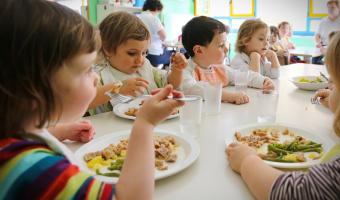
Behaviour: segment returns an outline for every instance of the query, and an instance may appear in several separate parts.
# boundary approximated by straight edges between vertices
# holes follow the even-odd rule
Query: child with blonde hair
[[[254,196],[258,199],[340,199],[340,186],[339,182],[340,172],[340,144],[335,145],[325,156],[323,161],[328,162],[310,168],[308,172],[297,171],[291,172],[283,172],[267,165],[261,158],[257,156],[256,151],[248,146],[243,144],[232,143],[227,147],[226,152],[231,167],[235,172],[240,173],[243,179]],[[340,138],[340,68],[338,67],[340,63],[340,33],[337,33],[331,41],[327,51],[326,60],[327,69],[334,83],[334,87],[329,97],[329,107],[335,114],[333,126],[335,132]]]
[[[269,49],[269,30],[268,26],[264,22],[259,19],[251,19],[246,21],[239,27],[238,34],[236,44],[236,51],[238,52],[232,60],[231,63],[231,67],[238,69],[248,69],[259,73],[263,75],[274,79],[279,77],[279,69],[280,65],[277,56],[275,52]]]
[[[182,29],[182,42],[184,47],[191,58],[190,58],[188,67],[184,71],[184,79],[181,87],[186,94],[197,94],[203,96],[203,82],[221,82],[224,88],[229,84],[233,85],[235,82],[235,70],[223,64],[229,49],[229,43],[227,37],[229,30],[223,23],[210,17],[200,16],[201,17],[196,17],[189,21]],[[268,89],[272,89],[274,86],[271,80],[255,72],[251,72],[249,76],[248,86],[252,87]],[[248,96],[243,92],[231,92],[223,90],[222,93],[222,101],[237,104],[243,104],[248,102],[249,100]]]
[[[295,45],[291,42],[290,42],[289,38],[291,37],[292,32],[292,28],[289,22],[285,21],[282,21],[278,26],[280,37],[280,42],[283,47],[287,50],[291,49],[295,49]]]
[[[154,188],[154,155],[153,132],[155,125],[166,118],[175,109],[184,103],[166,98],[172,91],[172,86],[167,86],[153,97],[145,101],[138,114],[131,131],[127,154],[119,180],[115,185],[101,182],[91,175],[81,170],[77,165],[77,160],[69,149],[52,135],[47,129],[50,125],[71,122],[80,118],[86,110],[89,104],[96,95],[98,76],[92,69],[92,65],[96,57],[97,44],[95,31],[87,21],[74,11],[57,3],[44,0],[2,0],[0,6],[2,31],[0,33],[1,42],[0,101],[1,122],[0,131],[0,199],[152,199]],[[176,97],[182,95],[174,93]]]
[[[139,18],[127,12],[114,12],[106,17],[100,24],[99,28],[102,41],[101,58],[97,64],[97,67],[101,68],[100,72],[101,80],[104,86],[113,83],[122,82],[122,85],[117,92],[123,95],[138,96],[144,94],[150,94],[151,91],[157,88],[161,88],[170,83],[175,89],[180,86],[182,79],[182,71],[187,64],[184,55],[177,53],[171,58],[171,70],[169,71],[158,69],[152,66],[146,57],[150,41],[150,34],[147,28]]]

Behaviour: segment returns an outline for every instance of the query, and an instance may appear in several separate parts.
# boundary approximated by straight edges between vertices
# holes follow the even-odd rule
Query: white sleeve
[[[185,69],[183,72],[183,80],[181,86],[181,90],[185,93],[183,94],[192,95],[198,95],[202,97],[202,98],[204,97],[203,84],[201,81],[196,81],[194,77],[193,76],[192,71]]]
[[[272,68],[272,63],[268,61],[267,60],[264,64],[264,75],[269,77],[273,79],[275,79],[279,78],[280,74],[279,68]]]
[[[249,64],[245,62],[247,61],[243,60],[240,54],[237,54],[232,60],[230,64],[231,68],[236,69],[249,69]]]
[[[263,88],[263,84],[266,77],[257,72],[251,71],[253,70],[247,70],[249,71],[248,80],[248,84],[246,84],[250,87],[259,88]],[[235,76],[236,70],[231,68],[232,67],[226,66],[225,69],[226,69],[226,73],[228,77],[229,83],[231,85],[235,85]]]

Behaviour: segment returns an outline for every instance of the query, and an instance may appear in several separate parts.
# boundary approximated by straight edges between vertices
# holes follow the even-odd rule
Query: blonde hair
[[[340,92],[340,41],[340,32],[336,32],[330,41],[329,45],[327,48],[326,58],[325,62],[329,73],[334,79],[333,81],[338,92]],[[335,112],[335,116],[334,120],[333,125],[334,130],[337,135],[340,136],[340,104],[338,104]]]
[[[100,23],[99,28],[102,41],[102,53],[104,54],[103,50],[111,52],[116,53],[117,48],[122,44],[126,42],[130,39],[141,41],[148,40],[150,39],[150,34],[147,28],[141,20],[137,17],[129,13],[120,11],[121,12],[115,12],[109,15]]]
[[[240,27],[238,31],[237,39],[235,47],[236,51],[240,53],[245,51],[246,46],[244,45],[251,40],[251,38],[255,32],[259,29],[264,28],[268,29],[268,25],[259,19],[248,19],[250,20],[246,20]]]

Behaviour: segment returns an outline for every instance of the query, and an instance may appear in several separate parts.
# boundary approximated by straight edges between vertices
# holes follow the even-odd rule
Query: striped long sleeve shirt
[[[321,200],[325,199],[330,200],[340,199],[340,158],[334,159],[334,161],[316,166],[311,168],[308,172],[296,172],[284,173],[277,179],[273,185],[272,190],[270,195],[270,199],[290,200],[301,199],[306,199],[311,200],[316,199]]]
[[[10,139],[0,140],[0,200],[3,199],[113,199],[115,192],[114,185],[104,183],[97,181],[94,177],[87,173],[80,171],[76,165],[71,164],[69,160],[64,155],[54,152],[46,143],[39,141],[30,141],[26,140],[9,138]]]

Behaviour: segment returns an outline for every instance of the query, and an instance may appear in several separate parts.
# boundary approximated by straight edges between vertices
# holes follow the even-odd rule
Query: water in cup
[[[220,113],[221,109],[221,105],[222,89],[222,84],[220,83],[210,84],[212,83],[206,83],[204,86],[204,99],[205,103],[204,104],[205,110],[205,114],[208,115],[212,115]]]
[[[257,120],[259,123],[270,122],[275,122],[276,118],[276,114],[278,102],[278,98],[279,96],[277,91],[273,90],[268,90],[270,91],[258,91],[256,94],[256,104],[258,107],[258,111]]]
[[[236,90],[241,91],[246,91],[247,89],[248,82],[249,70],[247,69],[236,69],[235,72],[235,86]]]
[[[196,99],[192,101],[187,101],[184,106],[180,108],[180,131],[184,134],[194,138],[198,138],[199,134],[200,126],[201,122],[202,104],[202,99],[200,96],[190,95],[185,95],[188,97],[195,97]]]

